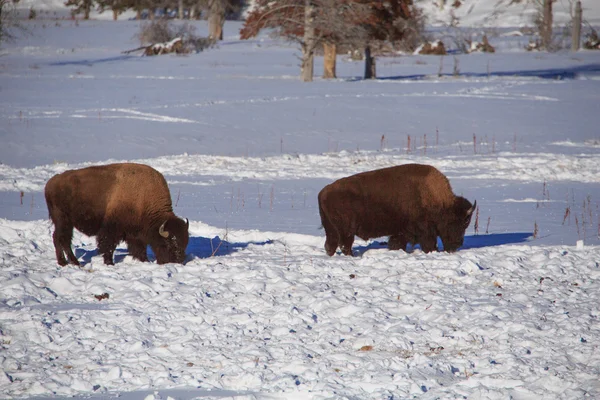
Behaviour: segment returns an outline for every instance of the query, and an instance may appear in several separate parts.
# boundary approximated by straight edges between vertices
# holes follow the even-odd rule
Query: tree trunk
[[[136,20],[141,20],[142,18],[142,12],[141,8],[137,7],[136,8]]]
[[[331,79],[336,78],[336,53],[337,49],[335,44],[326,42],[323,44],[324,50],[324,69],[323,78],[327,79]]]
[[[572,38],[572,42],[571,51],[578,51],[580,48],[580,42],[582,22],[582,12],[581,1],[576,1],[575,12],[573,21]]]
[[[364,79],[375,79],[376,77],[376,66],[375,57],[371,55],[371,50],[369,45],[368,44],[365,48],[364,52],[365,60],[365,68]]]
[[[178,0],[178,15],[179,19],[184,19],[184,5],[183,0]]]
[[[552,6],[553,0],[543,0],[543,17],[541,37],[542,43],[542,47],[548,52],[551,48],[552,37],[553,15]]]
[[[85,20],[89,20],[90,13],[91,7],[91,0],[84,0],[84,18]]]
[[[118,10],[114,9],[112,10],[113,14],[113,20],[116,21],[118,20]]]
[[[223,28],[225,20],[225,6],[222,0],[209,0],[209,15],[208,19],[209,27],[209,37],[216,41],[219,40],[223,40]]]
[[[315,40],[316,42],[315,33],[315,6],[313,5],[311,0],[304,0],[304,36],[302,42],[302,65],[300,68],[300,76],[303,82],[312,82],[313,78],[315,58]]]

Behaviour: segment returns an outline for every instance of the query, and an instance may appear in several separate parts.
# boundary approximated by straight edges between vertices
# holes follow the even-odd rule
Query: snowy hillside
[[[501,2],[497,0],[463,0],[458,8],[452,7],[452,1],[446,1],[447,6],[439,8],[439,0],[416,0],[415,3],[424,11],[430,25],[436,26],[448,24],[452,18],[452,14],[459,19],[461,27],[512,27],[531,26],[535,10],[531,4],[516,4],[509,6],[505,6],[509,1]],[[19,0],[18,8],[27,10],[33,8],[40,11],[49,12],[51,16],[56,11],[65,12],[66,8],[63,0]],[[600,25],[600,1],[594,0],[581,0],[584,18],[591,25]],[[571,2],[567,0],[558,0],[554,6],[554,21],[556,25],[562,27],[571,20]],[[111,19],[112,15],[109,11],[101,14],[94,13],[93,18],[104,19]],[[128,12],[119,17],[125,19],[134,17],[134,12]]]
[[[525,53],[522,49],[528,38],[493,36],[496,54],[378,58],[378,80],[362,81],[363,64],[338,56],[338,79],[299,82],[298,49],[265,36],[249,41],[238,41],[239,22],[226,22],[225,39],[216,49],[184,56],[141,57],[120,52],[137,47],[138,21],[25,21],[29,32],[3,48],[0,64],[0,397],[15,399],[409,399],[571,399],[600,397],[600,134],[600,52]],[[94,239],[76,232],[72,244],[83,268],[57,266],[43,190],[48,178],[64,170],[119,161],[134,161],[152,165],[167,177],[176,214],[190,219],[190,242],[185,265],[135,262],[124,245],[118,247],[115,266],[104,266]],[[325,255],[316,194],[335,179],[362,171],[414,162],[434,165],[448,176],[455,192],[477,202],[479,208],[459,252],[424,254],[418,247],[407,252],[386,250],[385,238],[354,242],[355,257]],[[207,32],[206,22],[194,22],[200,35]],[[322,58],[317,57],[316,74],[322,70]]]

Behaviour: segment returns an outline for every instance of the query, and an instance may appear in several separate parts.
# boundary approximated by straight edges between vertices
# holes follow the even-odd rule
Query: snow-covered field
[[[298,49],[265,36],[252,41],[238,41],[239,22],[225,24],[225,41],[216,49],[187,56],[139,57],[120,53],[136,47],[137,21],[26,21],[29,33],[0,51],[0,398],[249,399],[568,399],[600,397],[600,70],[600,52],[524,53],[521,48],[528,39],[497,36],[489,40],[500,52],[449,57],[411,56],[378,59],[378,81],[361,81],[363,64],[338,57],[338,80],[299,83]],[[52,175],[73,168],[124,160],[147,163],[166,175],[177,214],[189,218],[191,237],[186,265],[143,263],[131,259],[124,246],[118,248],[115,266],[105,266],[95,248],[95,239],[76,233],[72,244],[84,267],[57,267],[42,190]],[[448,175],[455,192],[478,202],[478,220],[468,228],[464,247],[455,254],[388,251],[384,239],[354,242],[355,257],[326,257],[316,198],[320,189],[335,179],[362,171],[411,162],[432,164]],[[196,22],[200,33],[206,32],[205,22]],[[322,70],[322,58],[317,58],[316,73]],[[461,75],[452,76],[456,62]]]

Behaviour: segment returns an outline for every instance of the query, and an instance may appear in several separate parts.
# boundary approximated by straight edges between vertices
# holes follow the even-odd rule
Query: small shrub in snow
[[[159,19],[149,22],[140,24],[140,31],[137,35],[141,45],[147,45],[155,43],[160,43],[167,42],[173,39],[175,36],[172,30],[169,20]]]
[[[160,19],[141,24],[140,32],[136,35],[143,47],[145,55],[151,55],[164,54],[173,52],[180,53],[200,52],[215,45],[214,40],[206,37],[200,37],[195,34],[196,27],[188,23],[179,24],[170,20]]]
[[[415,50],[414,54],[429,55],[445,55],[447,54],[444,43],[440,40],[431,42],[427,42],[421,45]]]
[[[593,50],[600,50],[600,38],[596,30],[592,29],[592,30],[587,36],[586,34],[586,39],[584,42],[583,47],[584,49]]]
[[[470,53],[475,52],[484,52],[493,53],[495,52],[495,48],[490,44],[488,40],[487,35],[483,35],[482,41],[480,42],[474,41],[470,41],[469,46],[468,52]]]

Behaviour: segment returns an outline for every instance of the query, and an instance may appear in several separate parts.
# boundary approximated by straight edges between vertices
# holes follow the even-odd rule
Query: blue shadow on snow
[[[134,59],[142,59],[139,55],[135,56],[131,55],[125,55],[119,56],[105,58],[95,59],[84,59],[80,60],[64,61],[48,63],[47,65],[52,66],[64,66],[71,65],[92,66],[99,63],[106,63],[118,61],[124,61]]]
[[[533,233],[523,232],[518,232],[514,233],[485,234],[479,235],[465,236],[463,245],[458,251],[469,249],[496,246],[511,244],[515,244],[527,242],[533,235]],[[365,246],[354,246],[353,248],[354,254],[362,256],[367,251],[373,249],[387,249],[387,242],[375,241]],[[442,249],[443,247],[440,239],[438,237],[438,248]],[[408,252],[411,252],[413,249],[409,244]],[[414,248],[420,248],[418,245]]]
[[[188,245],[186,249],[186,263],[194,258],[207,258],[215,256],[223,256],[231,254],[246,248],[251,244],[258,245],[265,245],[273,242],[269,240],[261,242],[240,242],[234,243],[223,240],[216,235],[214,238],[196,237],[190,237]],[[83,248],[74,248],[75,255],[83,266],[91,262],[92,258],[99,255],[97,248],[90,250]],[[127,247],[123,243],[114,251],[114,263],[117,264],[123,261],[128,254]],[[155,262],[155,256],[151,248],[148,245],[147,253],[151,262]]]
[[[583,74],[590,73],[596,73],[600,74],[600,64],[588,64],[584,65],[576,66],[565,68],[554,68],[538,70],[526,70],[500,71],[487,73],[461,73],[457,76],[450,73],[445,73],[440,76],[444,77],[463,77],[474,78],[497,77],[536,77],[546,79],[560,80],[575,79]],[[426,74],[415,74],[413,75],[403,75],[377,78],[377,80],[383,81],[388,80],[415,80],[415,81],[427,79],[438,75]],[[362,78],[354,78],[349,81],[362,81]]]

